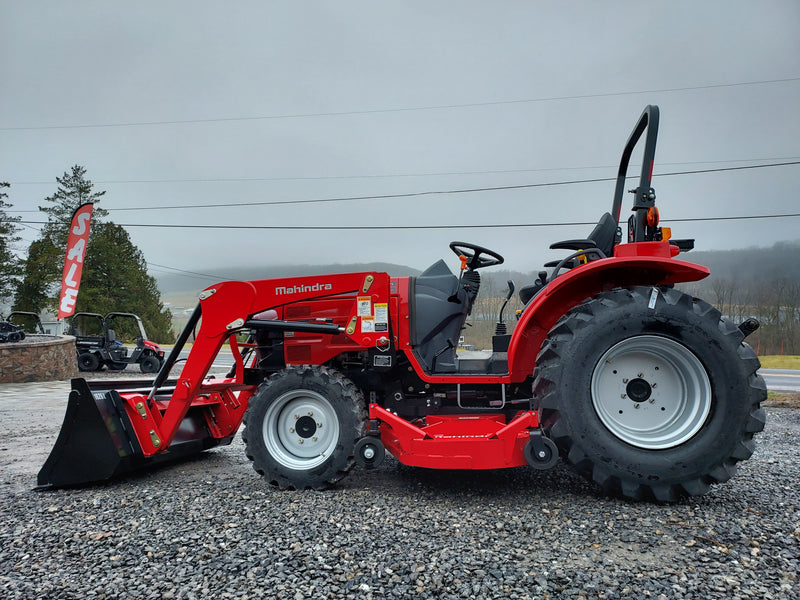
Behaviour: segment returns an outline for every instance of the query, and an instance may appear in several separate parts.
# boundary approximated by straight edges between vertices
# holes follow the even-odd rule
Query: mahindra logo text
[[[292,287],[279,286],[275,288],[276,295],[294,294],[307,292],[328,291],[332,290],[333,288],[332,284],[326,283],[315,283],[310,285],[296,285]]]

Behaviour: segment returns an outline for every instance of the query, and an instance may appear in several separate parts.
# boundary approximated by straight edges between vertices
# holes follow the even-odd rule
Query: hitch
[[[758,320],[754,318],[749,318],[745,320],[745,321],[738,325],[739,330],[743,333],[745,338],[747,337],[757,330],[761,326]]]

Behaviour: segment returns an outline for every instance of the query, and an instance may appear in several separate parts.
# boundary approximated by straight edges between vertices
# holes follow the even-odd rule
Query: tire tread
[[[731,478],[737,470],[736,463],[749,458],[754,450],[753,436],[765,428],[765,411],[759,406],[766,397],[766,386],[757,371],[760,366],[757,356],[750,346],[743,341],[744,336],[735,324],[722,317],[720,311],[708,303],[671,288],[660,288],[656,302],[680,308],[699,319],[708,328],[718,330],[734,357],[739,357],[741,369],[747,373],[748,383],[746,397],[741,398],[742,405],[749,407],[737,434],[739,439],[731,447],[723,460],[709,467],[705,475],[692,477],[680,482],[662,482],[657,475],[652,476],[652,482],[625,476],[623,471],[609,470],[584,450],[580,442],[580,433],[572,431],[559,396],[559,380],[569,374],[570,347],[579,331],[599,321],[633,313],[636,307],[648,306],[653,287],[619,288],[601,294],[585,301],[562,316],[550,332],[539,353],[533,375],[534,404],[537,408],[542,426],[559,448],[561,456],[581,475],[598,485],[606,494],[619,495],[634,500],[654,499],[659,502],[672,502],[687,496],[698,496],[707,493],[712,483],[721,483]],[[628,465],[627,469],[634,471],[638,465]]]

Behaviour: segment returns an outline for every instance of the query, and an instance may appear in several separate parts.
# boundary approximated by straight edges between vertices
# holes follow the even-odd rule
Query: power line
[[[379,230],[436,230],[459,229],[500,229],[523,228],[576,226],[583,226],[596,225],[595,221],[589,222],[559,222],[537,223],[490,224],[432,225],[416,225],[402,226],[398,225],[370,226],[353,225],[345,226],[334,225],[312,226],[251,225],[208,225],[119,223],[120,227],[158,228],[163,229],[214,229],[237,230],[276,230],[299,231],[340,230],[346,231]],[[800,213],[788,213],[768,215],[749,215],[722,217],[707,217],[664,219],[661,222],[698,222],[732,220],[742,220],[765,219],[800,217]]]
[[[180,269],[168,266],[162,265],[156,263],[148,262],[148,267],[152,266],[159,267],[163,269],[168,269],[180,273],[212,279],[217,280],[222,276],[218,275],[213,275]]]
[[[402,178],[477,175],[526,173],[604,169],[615,169],[619,165],[599,165],[591,166],[557,167],[520,169],[512,169],[415,173],[377,174],[369,174],[318,176],[274,177],[232,177],[198,178],[154,179],[109,180],[97,180],[92,183],[105,185],[112,184],[152,184],[175,183],[226,183],[249,182],[296,181],[342,180],[359,179]],[[791,161],[800,158],[796,156],[785,157],[734,159],[705,161],[661,162],[659,166],[668,166],[706,164],[714,164],[761,161]],[[53,181],[12,181],[11,185],[52,185]],[[631,164],[629,168],[637,168],[641,166]],[[37,212],[35,211],[16,211],[20,212]]]
[[[101,128],[172,125],[286,119],[344,116],[453,109],[572,100],[643,94],[664,93],[726,88],[783,83],[799,81],[800,77],[788,78],[681,87],[586,94],[578,95],[543,97],[522,99],[449,104],[391,108],[285,114],[242,117],[228,117],[201,119],[168,120],[90,124],[9,127],[0,127],[0,131],[24,131],[93,128]]]
[[[706,221],[721,221],[744,220],[750,220],[797,217],[800,216],[800,213],[789,213],[787,214],[763,215],[735,216],[714,217],[698,218],[673,218],[660,220],[663,223]]]
[[[26,222],[18,221],[14,223],[17,223],[27,228],[37,232],[38,234],[41,230],[26,224],[24,223]],[[29,211],[32,212],[39,212],[37,211]]]
[[[505,186],[497,186],[443,190],[432,190],[393,194],[336,197],[301,200],[283,200],[273,201],[183,205],[144,207],[130,207],[108,208],[108,212],[123,211],[181,210],[186,209],[213,208],[224,208],[258,206],[294,205],[375,200],[409,198],[430,195],[448,195],[455,194],[528,189],[600,182],[616,181],[616,177],[597,178]],[[778,163],[674,172],[656,174],[652,177],[662,177],[679,175],[698,174],[798,165],[800,161]],[[20,213],[37,211],[14,211]]]
[[[179,277],[183,277],[192,279],[196,280],[209,281],[210,279],[206,277],[202,277],[194,275],[186,274],[179,272],[174,272],[170,270],[155,268],[148,266],[147,270],[149,273],[153,273],[164,274]],[[214,279],[216,281],[221,281],[224,279],[228,279],[230,278],[219,277]]]

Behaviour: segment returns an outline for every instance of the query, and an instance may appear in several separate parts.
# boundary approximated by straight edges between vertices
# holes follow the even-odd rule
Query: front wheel
[[[743,340],[742,332],[710,305],[670,288],[631,288],[603,293],[570,310],[552,329],[540,353],[534,377],[534,396],[538,399],[542,426],[558,446],[561,454],[582,476],[599,484],[604,491],[634,499],[670,501],[707,492],[710,484],[727,481],[735,472],[737,462],[749,458],[753,451],[753,435],[764,428],[765,415],[759,404],[766,396],[766,386],[757,371],[760,365],[754,352]]]
[[[242,435],[246,445],[246,451],[256,471],[272,484],[282,489],[323,489],[344,477],[354,467],[356,442],[366,434],[366,414],[363,396],[353,383],[334,370],[316,366],[298,366],[276,373],[261,385],[256,395],[251,399],[244,418],[245,428]]]

